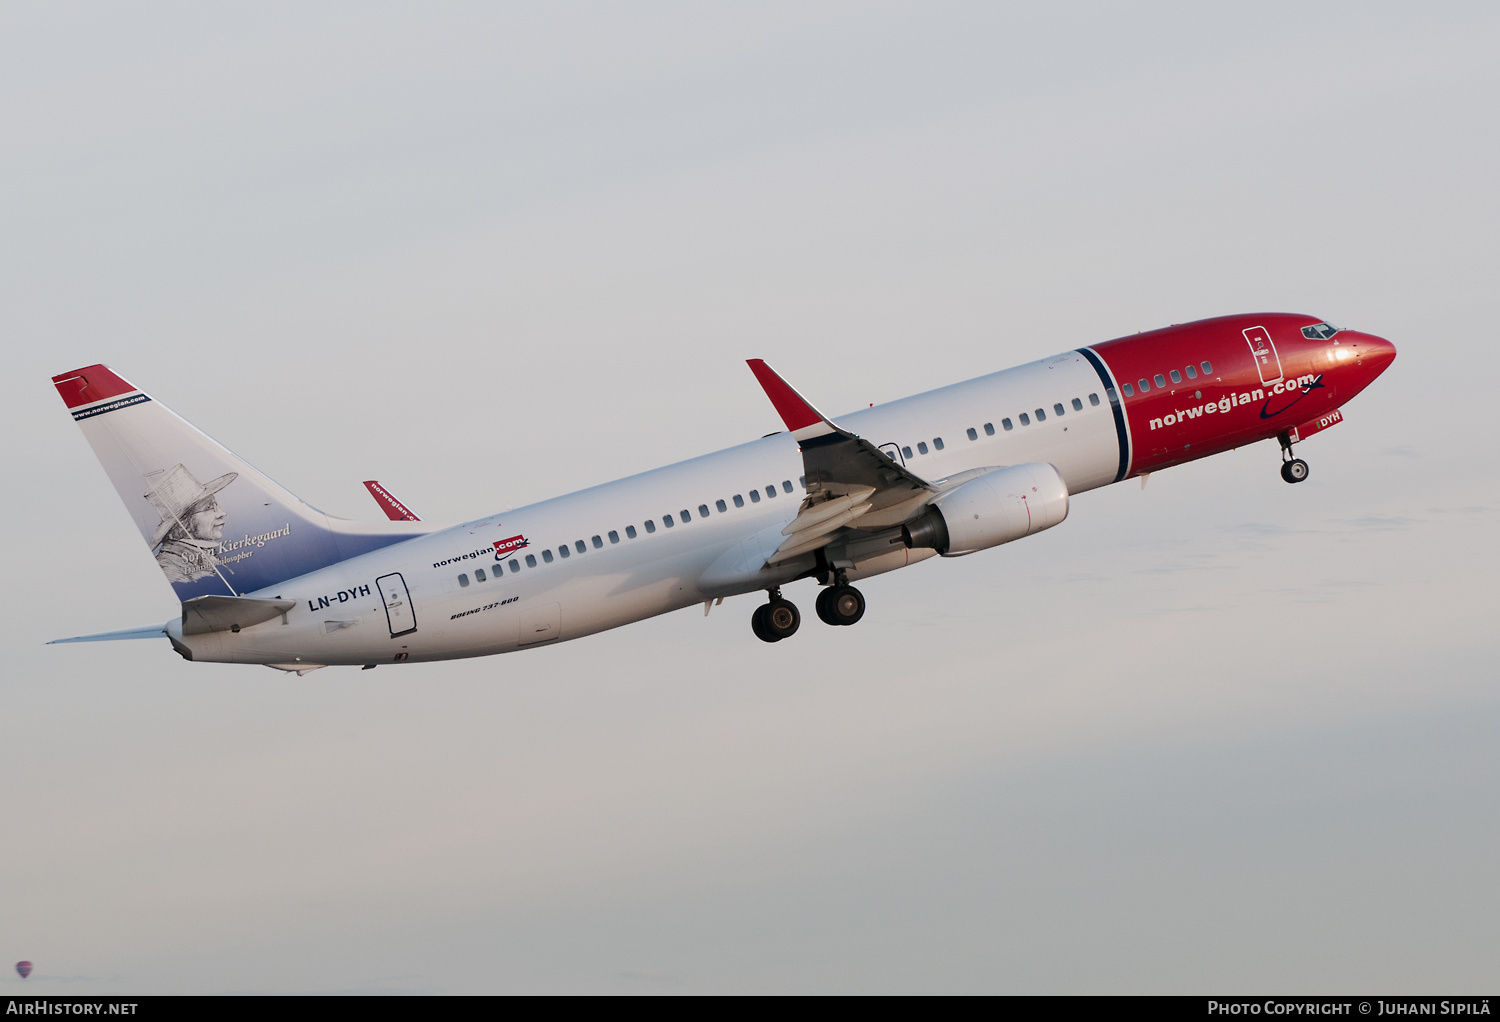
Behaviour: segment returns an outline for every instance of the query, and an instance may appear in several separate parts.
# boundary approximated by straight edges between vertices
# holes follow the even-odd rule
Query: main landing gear
[[[769,602],[758,607],[752,616],[751,624],[754,635],[766,642],[776,642],[795,634],[800,625],[800,613],[795,605],[781,596],[780,588],[770,590],[771,598]]]
[[[823,588],[816,601],[816,611],[819,618],[828,625],[852,625],[860,620],[865,610],[865,601],[863,596],[855,587],[842,583]]]
[[[756,609],[751,618],[751,627],[756,636],[766,642],[777,642],[794,634],[800,626],[800,613],[795,605],[781,596],[780,589],[769,590],[770,600]],[[840,581],[820,591],[815,605],[818,617],[829,625],[852,625],[862,618],[866,605],[864,597],[858,590],[844,582]]]
[[[1296,484],[1306,480],[1309,474],[1309,466],[1305,461],[1292,457],[1292,443],[1288,432],[1283,432],[1277,436],[1282,450],[1283,462],[1280,470],[1282,478],[1288,483]]]

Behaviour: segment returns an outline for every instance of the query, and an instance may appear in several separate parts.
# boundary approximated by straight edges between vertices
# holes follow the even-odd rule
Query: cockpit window
[[[1341,329],[1333,325],[1325,322],[1302,328],[1302,333],[1305,338],[1313,340],[1325,340],[1330,339]]]

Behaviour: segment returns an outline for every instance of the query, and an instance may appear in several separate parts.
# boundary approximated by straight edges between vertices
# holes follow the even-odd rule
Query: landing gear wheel
[[[772,633],[766,620],[770,605],[759,605],[752,615],[751,622],[752,632],[761,640],[770,643],[779,641],[783,636]]]
[[[833,615],[833,610],[831,606],[833,587],[828,587],[821,590],[816,598],[815,609],[820,620],[829,625],[836,625],[840,622]]]
[[[845,584],[826,587],[818,596],[816,604],[817,613],[820,619],[829,625],[852,625],[860,620],[865,610],[865,600],[861,593],[853,587]]]
[[[797,631],[800,625],[800,613],[794,604],[778,597],[762,607],[760,612],[764,630],[770,635],[774,636],[773,642],[789,637]]]
[[[1306,480],[1309,474],[1309,468],[1306,462],[1300,459],[1294,459],[1283,463],[1281,470],[1282,477],[1286,482],[1295,484]]]

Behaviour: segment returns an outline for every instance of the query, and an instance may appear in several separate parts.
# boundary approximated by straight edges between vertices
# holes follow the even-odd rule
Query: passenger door
[[[1261,383],[1266,386],[1282,379],[1283,371],[1274,344],[1267,329],[1261,326],[1255,326],[1242,331],[1249,346],[1259,374]]]
[[[387,616],[390,634],[393,638],[416,631],[417,626],[408,591],[401,573],[394,573],[378,577],[376,582],[382,598]]]

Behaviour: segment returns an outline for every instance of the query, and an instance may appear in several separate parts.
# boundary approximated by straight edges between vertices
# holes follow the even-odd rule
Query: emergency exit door
[[[377,578],[376,583],[384,603],[390,634],[392,638],[414,632],[417,628],[408,590],[400,573],[394,573]]]

